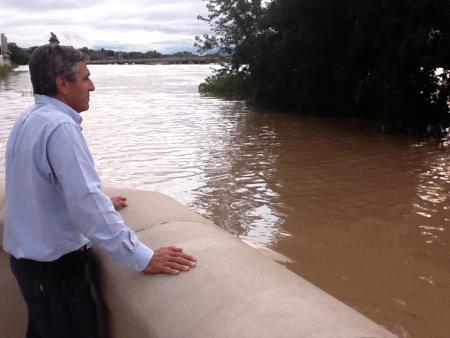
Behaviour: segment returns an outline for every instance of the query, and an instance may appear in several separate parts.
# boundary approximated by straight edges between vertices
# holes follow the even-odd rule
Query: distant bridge
[[[96,60],[89,60],[88,64],[148,64],[152,65],[157,64],[208,64],[214,63],[225,62],[231,61],[229,57],[209,56],[198,56],[192,55],[190,56],[164,56],[157,58],[146,58],[132,59],[120,58]]]

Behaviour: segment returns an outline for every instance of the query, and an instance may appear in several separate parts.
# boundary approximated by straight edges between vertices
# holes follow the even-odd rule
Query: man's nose
[[[91,80],[90,83],[89,91],[94,91],[95,90],[95,86],[93,82]]]

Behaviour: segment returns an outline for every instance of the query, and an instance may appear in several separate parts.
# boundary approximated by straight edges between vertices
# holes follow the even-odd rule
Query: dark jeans
[[[82,249],[68,254],[53,262],[41,262],[25,259],[17,259],[10,256],[11,268],[18,282],[21,291],[27,305],[28,317],[27,338],[98,338],[98,329],[95,304],[91,294],[90,284],[86,271],[86,265],[89,254],[89,249]]]

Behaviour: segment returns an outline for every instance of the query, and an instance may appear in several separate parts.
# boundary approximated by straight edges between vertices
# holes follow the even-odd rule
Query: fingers
[[[111,197],[111,200],[114,202],[126,201],[128,199],[124,196],[118,195],[119,196],[115,196]]]
[[[171,262],[167,264],[167,268],[168,267],[174,270],[181,271],[188,271],[190,268],[190,266],[188,265],[176,262]]]
[[[172,261],[177,262],[186,266],[194,267],[196,264],[197,259],[193,256],[182,252],[182,249],[177,247],[171,246],[164,249],[168,249],[172,258]]]
[[[177,257],[179,256],[191,261],[196,261],[196,258],[193,256],[188,254],[182,253],[183,251],[183,249],[178,247],[172,246],[164,248],[167,249],[173,253],[175,253],[174,257],[175,256]]]
[[[111,200],[113,204],[115,209],[118,210],[125,208],[128,205],[126,201],[127,201],[127,198],[119,195],[120,196],[115,196],[111,197]]]
[[[176,252],[182,252],[182,248],[177,247],[173,246],[169,246],[171,247],[167,247],[168,250]]]
[[[196,261],[190,260],[192,259],[187,259],[183,257],[178,257],[172,262],[188,267],[195,267],[196,265]]]
[[[190,255],[183,253],[182,249],[177,247],[172,246],[170,247],[164,247],[159,249],[155,251],[153,256],[150,262],[147,267],[143,272],[149,274],[160,273],[173,274],[171,275],[177,274],[180,272],[187,271],[191,268],[196,266],[197,259]]]
[[[176,275],[180,273],[180,270],[173,269],[169,267],[164,267],[161,271],[161,273],[169,274],[174,275]]]

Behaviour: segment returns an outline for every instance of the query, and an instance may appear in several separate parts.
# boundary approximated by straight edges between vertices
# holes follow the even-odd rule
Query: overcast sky
[[[197,15],[207,13],[205,0],[129,0],[125,1],[113,0],[0,0],[0,31],[6,34],[9,42],[14,42],[21,47],[30,47],[47,43],[50,36],[50,32],[54,32],[62,45],[72,45],[78,48],[86,46],[93,49],[109,49],[127,51],[142,51],[155,50],[165,53],[188,50],[193,52],[197,49],[193,47],[195,35],[200,35],[209,31],[209,26],[205,23],[197,20]]]

